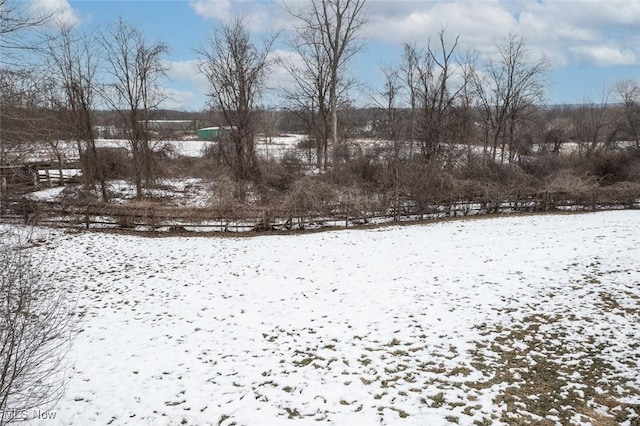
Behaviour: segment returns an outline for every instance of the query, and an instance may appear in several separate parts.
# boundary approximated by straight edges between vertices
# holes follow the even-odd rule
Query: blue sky
[[[424,44],[444,27],[451,38],[460,33],[461,47],[476,50],[482,58],[493,53],[495,45],[510,32],[524,37],[533,55],[545,55],[551,62],[547,99],[549,103],[577,103],[587,100],[599,101],[603,90],[611,87],[620,79],[640,80],[640,0],[467,0],[461,1],[427,0],[369,0],[367,4],[369,23],[363,36],[364,50],[352,63],[349,71],[373,91],[382,88],[379,66],[392,65],[400,60],[404,41]],[[208,32],[237,15],[245,16],[249,29],[258,37],[266,31],[283,31],[274,55],[288,55],[285,40],[293,22],[273,0],[31,0],[43,8],[58,11],[61,20],[74,22],[87,29],[113,22],[120,16],[141,29],[149,40],[165,42],[169,46],[167,90],[172,95],[167,107],[200,111],[205,105],[206,80],[197,72],[197,57],[193,50],[204,43]],[[282,70],[274,69],[270,74],[275,83],[286,83],[287,77]],[[304,6],[306,0],[279,0],[295,8]],[[364,93],[359,99],[363,102],[368,98]]]

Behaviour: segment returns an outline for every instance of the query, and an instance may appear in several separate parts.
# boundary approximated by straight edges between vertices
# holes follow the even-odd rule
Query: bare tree
[[[32,112],[34,103],[30,101],[36,93],[37,80],[34,76],[33,69],[26,63],[27,53],[35,51],[37,38],[32,35],[51,18],[51,14],[43,14],[35,15],[26,11],[26,3],[15,0],[0,0],[0,165],[4,166],[28,155],[32,145],[33,115],[24,113],[27,111]],[[0,182],[0,214],[3,210],[9,195],[6,175]]]
[[[33,33],[44,24],[51,20],[53,13],[34,13],[35,10],[27,11],[22,2],[15,0],[0,0],[0,53],[0,62],[4,68],[10,65],[16,65],[23,61],[22,54],[26,51],[34,51],[37,47],[36,38],[27,36],[29,33]]]
[[[366,22],[364,9],[366,0],[311,0],[309,9],[299,12],[287,11],[300,22],[295,29],[306,44],[305,48],[299,49],[305,62],[316,62],[312,67],[322,71],[325,87],[328,91],[329,111],[329,138],[332,142],[335,150],[339,145],[338,132],[338,114],[340,86],[345,77],[345,66],[362,47],[357,41]]]
[[[56,84],[49,75],[38,70],[29,71],[23,70],[18,71],[2,70],[0,74],[0,84],[2,88],[0,95],[0,112],[1,116],[0,135],[2,142],[0,149],[0,163],[18,166],[39,157],[42,153],[42,148],[48,148],[49,160],[57,162],[59,174],[62,174],[62,166],[65,156],[64,129],[66,120],[59,113],[59,95]],[[5,195],[4,186],[0,195]],[[26,180],[33,182],[32,177]]]
[[[640,150],[640,87],[637,82],[630,80],[621,80],[616,85],[616,89],[619,96],[623,103],[624,110],[625,128],[627,134],[634,142],[636,150]]]
[[[269,158],[269,149],[273,142],[273,138],[278,136],[279,132],[279,125],[282,118],[282,114],[278,109],[266,107],[259,108],[259,124],[262,131],[266,157]]]
[[[65,356],[70,347],[76,330],[72,304],[65,298],[65,294],[42,268],[43,261],[27,247],[28,238],[4,230],[0,237],[0,340],[0,425],[17,420],[28,420],[23,417],[35,408],[48,409],[58,400],[64,390],[67,366]]]
[[[293,79],[294,84],[283,87],[282,91],[290,111],[297,115],[308,127],[310,136],[315,140],[316,154],[316,167],[327,169],[328,157],[329,122],[330,118],[329,99],[329,68],[321,42],[317,38],[319,34],[315,32],[298,32],[290,45],[300,60],[280,60],[281,65],[283,65]]]
[[[476,73],[477,63],[477,54],[468,50],[460,59],[460,74],[464,83],[459,93],[458,111],[459,131],[459,139],[466,147],[467,162],[470,162],[473,157],[473,146],[477,137],[474,130],[474,124],[476,117],[477,94],[475,85],[473,84]]]
[[[210,84],[212,105],[220,112],[223,120],[223,128],[220,137],[223,143],[223,156],[226,162],[232,169],[237,179],[244,180],[260,180],[260,173],[255,150],[256,127],[259,125],[256,108],[262,94],[266,87],[265,77],[270,63],[269,56],[274,38],[264,39],[262,46],[257,46],[252,42],[244,20],[238,18],[234,22],[211,33],[207,45],[196,50],[201,59],[200,70],[207,78]],[[227,137],[232,149],[227,149],[224,143]]]
[[[108,201],[108,195],[104,171],[100,164],[96,147],[92,113],[94,108],[97,88],[97,78],[98,58],[95,52],[96,39],[88,34],[83,34],[75,36],[73,27],[68,26],[62,26],[57,37],[49,42],[48,56],[53,74],[61,88],[63,101],[60,107],[65,116],[68,128],[68,140],[76,142],[81,163],[85,190],[88,193],[98,180],[103,200]]]
[[[380,94],[383,101],[377,101],[379,107],[385,112],[387,129],[386,135],[393,143],[392,149],[391,168],[393,197],[394,215],[394,220],[399,222],[400,208],[400,195],[399,174],[401,146],[401,126],[400,109],[398,104],[402,87],[400,75],[397,69],[389,68],[382,68],[382,72],[385,80],[384,89]]]
[[[438,37],[438,42],[435,46],[430,43],[424,50],[412,45],[405,45],[405,80],[413,85],[408,88],[413,119],[411,126],[413,135],[420,141],[420,153],[423,160],[429,162],[445,159],[444,155],[445,147],[452,146],[458,120],[455,114],[460,95],[466,87],[468,81],[463,73],[459,75],[461,83],[456,85],[451,82],[456,74],[454,64],[454,56],[460,37],[456,37],[452,45],[448,46],[445,39],[445,30],[441,30]]]
[[[417,86],[416,81],[418,62],[418,58],[415,56],[418,50],[415,45],[405,44],[403,55],[403,62],[401,67],[404,85],[406,86],[408,94],[408,103],[410,108],[408,137],[409,141],[409,159],[413,158],[414,144],[416,137],[416,125],[417,93]]]
[[[59,178],[56,183],[61,186],[64,186],[63,172],[63,168],[66,157],[66,144],[69,137],[67,115],[63,103],[63,99],[60,88],[52,77],[46,72],[39,77],[38,89],[41,100],[39,107],[38,115],[42,124],[36,128],[34,135],[38,140],[39,143],[43,143],[47,146],[50,160],[57,164]]]
[[[492,159],[496,159],[498,147],[501,147],[500,161],[504,162],[506,148],[514,146],[517,127],[520,120],[525,118],[533,106],[543,101],[546,73],[550,65],[546,58],[532,59],[523,39],[511,34],[497,47],[498,59],[487,58],[483,74],[476,74],[476,85],[485,127],[485,151],[490,148]]]
[[[571,140],[572,137],[575,137],[575,129],[572,122],[573,115],[574,115],[572,107],[564,105],[565,106],[557,106],[546,111],[544,120],[546,125],[544,137],[543,151],[549,151],[555,156],[559,156],[563,145]]]
[[[573,120],[573,127],[575,130],[575,137],[579,144],[579,154],[590,157],[603,151],[611,149],[615,143],[618,134],[622,128],[620,115],[613,109],[609,103],[612,92],[603,88],[599,101],[586,101],[575,109]]]
[[[106,69],[111,81],[102,89],[102,98],[118,115],[124,125],[131,149],[133,160],[133,175],[137,199],[143,198],[142,185],[149,187],[153,178],[153,160],[150,142],[149,122],[152,113],[165,98],[159,86],[160,80],[165,74],[165,68],[162,61],[168,50],[167,46],[161,42],[149,43],[139,29],[126,22],[121,18],[116,24],[108,28],[100,42],[104,50]]]
[[[38,79],[33,71],[20,69],[1,69],[0,75],[0,165],[24,160],[33,150],[33,132],[36,127],[36,121],[40,120],[35,113],[40,103],[40,95]]]

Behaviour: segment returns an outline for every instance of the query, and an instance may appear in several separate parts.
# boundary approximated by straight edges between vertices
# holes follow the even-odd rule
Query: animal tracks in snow
[[[156,424],[231,425],[280,424],[291,418],[295,423],[444,425],[449,424],[587,424],[597,419],[631,425],[640,416],[640,224],[636,210],[587,214],[514,217],[298,235],[243,238],[170,237],[153,238],[97,233],[66,234],[52,230],[46,249],[55,260],[57,280],[77,296],[83,327],[70,353],[76,367],[66,394],[56,408],[59,424]]]

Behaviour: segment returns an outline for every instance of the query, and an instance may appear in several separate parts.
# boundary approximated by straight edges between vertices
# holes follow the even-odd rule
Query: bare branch
[[[104,51],[104,60],[107,65],[105,71],[111,80],[100,90],[103,100],[116,111],[125,125],[133,156],[133,172],[137,199],[142,198],[142,185],[149,186],[153,178],[153,159],[149,142],[150,137],[148,127],[151,114],[166,97],[160,87],[160,80],[165,77],[166,69],[162,61],[168,50],[168,46],[161,42],[149,43],[137,28],[127,23],[121,18],[116,24],[108,28],[100,41]]]
[[[259,48],[252,42],[245,22],[241,19],[237,19],[232,23],[225,26],[210,35],[207,45],[195,51],[201,57],[200,70],[208,79],[211,91],[209,95],[215,108],[222,113],[226,135],[220,135],[221,139],[230,138],[232,147],[229,153],[223,148],[224,157],[238,179],[259,179],[260,175],[255,152],[256,115],[255,110],[266,87],[266,73],[271,64],[269,56],[275,38],[263,39],[263,45]]]
[[[321,117],[321,128],[329,128],[329,136],[336,149],[338,142],[338,119],[339,95],[347,80],[345,76],[345,66],[355,54],[361,50],[362,45],[357,42],[363,27],[366,23],[365,10],[365,0],[312,0],[308,9],[297,11],[286,9],[298,22],[296,28],[297,38],[294,44],[294,49],[302,56],[308,75],[307,88],[312,88],[318,104],[328,100],[328,107],[329,113],[327,118]],[[324,165],[326,169],[326,142],[323,141],[325,158]],[[328,98],[324,95],[328,89]]]
[[[55,282],[42,268],[43,260],[32,254],[28,246],[28,239],[21,235],[6,231],[0,234],[0,354],[0,413],[19,412],[36,408],[44,409],[53,405],[62,394],[67,380],[65,355],[69,349],[76,331],[76,321],[73,316],[74,305],[65,299],[63,292],[57,287]],[[4,416],[0,421],[4,423]]]

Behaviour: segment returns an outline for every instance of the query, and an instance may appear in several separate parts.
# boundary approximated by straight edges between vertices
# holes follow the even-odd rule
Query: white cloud
[[[190,5],[197,14],[206,18],[227,22],[231,19],[233,10],[232,5],[230,0],[196,0],[190,1]]]
[[[167,67],[167,75],[171,81],[180,82],[186,82],[194,86],[195,88],[203,93],[206,93],[208,89],[208,82],[206,78],[199,70],[199,60],[195,59],[183,61],[167,61],[163,64]]]
[[[191,110],[198,107],[195,105],[199,100],[199,95],[191,91],[184,91],[169,87],[163,89],[166,98],[160,105],[161,108],[176,110]],[[200,107],[204,107],[203,103]]]
[[[639,64],[637,53],[629,49],[624,49],[614,46],[603,46],[605,45],[587,46],[581,46],[573,47],[570,49],[577,57],[581,62],[593,64],[600,66],[630,65]]]
[[[180,80],[188,80],[193,78],[197,75],[202,75],[199,71],[199,60],[195,59],[189,59],[191,60],[179,61],[165,61],[164,64],[170,77]]]
[[[505,35],[514,30],[516,23],[515,18],[495,1],[439,2],[406,2],[394,3],[393,12],[385,2],[374,2],[369,10],[368,38],[389,42],[426,42],[430,37],[434,37],[441,29],[446,28],[449,34],[460,34],[463,39],[475,40],[478,47],[484,44],[492,44],[498,34]]]
[[[555,68],[569,65],[576,59],[585,64],[608,66],[637,63],[640,52],[640,47],[634,40],[640,27],[640,1],[605,0],[553,1],[522,0],[518,1],[500,0],[474,0],[453,2],[437,0],[428,2],[408,1],[393,2],[387,1],[374,1],[370,3],[369,16],[368,38],[391,43],[413,42],[426,43],[428,39],[436,37],[441,28],[446,28],[450,38],[460,34],[462,44],[486,56],[494,51],[494,45],[511,32],[524,37],[528,46],[536,53],[547,56]]]
[[[369,24],[365,28],[364,38],[394,44],[408,42],[425,43],[436,36],[441,29],[446,28],[449,43],[459,33],[464,47],[472,48],[484,56],[495,53],[495,44],[511,33],[524,37],[528,46],[534,51],[549,58],[554,68],[570,65],[576,60],[598,66],[636,63],[640,54],[640,47],[637,42],[637,30],[640,26],[640,0],[578,0],[574,1],[546,0],[480,0],[450,1],[446,0],[414,1],[369,0],[367,7]],[[190,5],[196,13],[206,18],[228,23],[234,16],[244,16],[251,32],[263,32],[269,30],[291,29],[296,21],[285,10],[302,11],[308,4],[309,0],[283,0],[268,2],[253,0],[191,0]]]
[[[73,9],[67,0],[31,0],[29,8],[31,13],[35,16],[50,16],[53,23],[57,26],[70,26],[78,24],[81,21],[79,13]]]
[[[258,33],[268,31],[277,31],[291,27],[292,21],[285,10],[280,4],[273,2],[269,3],[265,3],[255,0],[191,0],[189,4],[195,13],[207,19],[211,19],[219,22],[228,23],[236,17],[242,17],[246,22],[250,32]]]
[[[199,61],[195,59],[183,61],[165,61],[164,64],[167,69],[166,73],[173,86],[164,90],[169,98],[163,103],[163,107],[174,109],[186,109],[197,110],[204,107],[206,100],[206,95],[209,91],[207,78],[199,71],[198,65]]]
[[[459,54],[468,49],[477,52],[482,60],[497,54],[495,46],[503,41],[509,33],[524,37],[532,58],[547,57],[554,69],[572,66],[586,66],[609,67],[640,63],[640,0],[455,0],[367,0],[368,24],[364,27],[362,36],[364,45],[372,41],[391,47],[389,56],[383,60],[393,63],[403,55],[400,45],[406,41],[426,45],[429,39],[434,40],[442,29],[446,29],[447,46],[451,46],[456,36],[460,35]],[[195,13],[207,19],[227,23],[236,16],[243,16],[251,33],[261,33],[271,30],[291,30],[297,22],[285,9],[299,12],[308,6],[309,0],[276,0],[267,2],[258,0],[191,0],[190,4]],[[275,65],[269,73],[269,86],[275,88],[291,84],[291,78],[283,67]],[[192,80],[197,61],[173,64],[173,75]],[[284,57],[295,62],[295,54],[286,50],[284,43],[290,33],[284,32],[277,43],[281,50],[273,51],[271,58]],[[200,91],[207,92],[207,80],[201,75],[195,78]]]
[[[267,82],[267,86],[275,90],[281,90],[284,88],[290,87],[295,84],[295,81],[289,72],[286,66],[291,66],[298,67],[302,65],[303,60],[296,52],[278,49],[271,52],[268,59],[273,63],[269,71]]]

